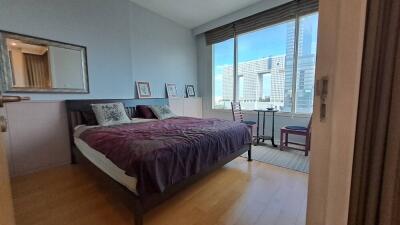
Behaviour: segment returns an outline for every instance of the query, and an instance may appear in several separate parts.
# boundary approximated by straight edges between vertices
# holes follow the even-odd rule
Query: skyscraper
[[[311,113],[312,109],[314,93],[315,72],[316,58],[315,49],[313,49],[313,45],[312,40],[313,29],[315,29],[314,24],[309,21],[307,17],[300,19],[299,30],[299,39],[297,67],[296,88],[296,112],[301,113]]]
[[[284,102],[284,111],[291,111],[293,100],[293,79],[294,69],[296,69],[296,99],[295,112],[302,113],[311,113],[312,109],[314,90],[315,70],[316,56],[313,47],[312,37],[313,31],[315,25],[309,21],[307,21],[307,18],[302,18],[299,23],[299,27],[297,55],[297,67],[294,67],[295,47],[294,45],[295,35],[294,23],[288,24],[287,42],[285,64],[285,79]]]
[[[283,108],[285,71],[285,58],[284,54],[279,56],[266,57],[260,59],[243,62],[238,64],[238,78],[237,82],[238,92],[238,98],[241,102],[243,109],[265,108],[271,106],[276,106],[281,109]],[[233,97],[233,65],[228,65],[223,68],[223,92],[223,101],[230,102]],[[225,105],[228,103],[220,103]]]
[[[293,87],[293,81],[294,55],[294,51],[295,45],[294,47],[295,39],[295,22],[293,21],[294,22],[287,23],[287,31],[286,46],[285,67],[285,74],[284,95],[284,104],[283,111],[287,112],[291,112],[292,107]]]

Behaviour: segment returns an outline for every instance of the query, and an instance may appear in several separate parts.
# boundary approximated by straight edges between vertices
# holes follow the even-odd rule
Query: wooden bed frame
[[[135,194],[122,185],[115,181],[98,168],[92,164],[92,166],[96,168],[110,180],[118,184],[133,200],[133,209],[135,225],[143,225],[143,216],[146,212],[160,204],[174,195],[181,190],[197,181],[213,171],[223,166],[248,151],[248,161],[252,161],[251,154],[251,144],[248,145],[245,145],[238,151],[227,157],[211,167],[206,169],[195,175],[190,177],[183,181],[167,188],[163,193],[157,193],[145,197],[141,197]],[[74,139],[73,135],[75,127],[84,123],[83,121],[82,112],[91,110],[91,104],[122,102],[124,105],[129,116],[134,117],[136,105],[168,105],[168,99],[159,98],[161,99],[108,99],[86,100],[67,100],[66,102],[68,121],[71,150],[71,163],[76,165],[78,158],[84,157],[74,143]]]

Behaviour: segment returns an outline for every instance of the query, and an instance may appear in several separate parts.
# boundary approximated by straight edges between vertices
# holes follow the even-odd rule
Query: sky
[[[280,25],[239,36],[238,39],[238,52],[239,62],[252,60],[273,55],[285,54],[286,46],[286,36],[287,28],[286,24]],[[214,55],[215,65],[220,65],[233,64],[234,39],[231,39],[214,45]]]
[[[287,33],[291,28],[294,34],[295,24],[294,20],[279,24],[238,36],[238,63],[252,60],[273,56],[286,54],[287,40]],[[234,51],[234,39],[229,39],[229,40],[215,44],[213,47],[215,75],[215,96],[222,96],[222,68],[226,65],[233,65]],[[306,26],[310,25],[315,27],[316,22],[318,17],[315,15],[304,17],[304,19],[300,21]],[[316,31],[312,39],[316,41]]]

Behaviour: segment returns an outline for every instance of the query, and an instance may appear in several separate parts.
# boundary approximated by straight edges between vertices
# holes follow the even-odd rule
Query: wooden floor
[[[213,173],[145,215],[145,225],[305,225],[307,185],[308,175],[278,167],[254,161],[249,163],[243,158],[238,158],[223,168]],[[17,225],[134,225],[133,216],[129,208],[129,204],[121,193],[99,181],[89,170],[81,165],[68,165],[26,176],[15,178],[12,182],[16,213]]]

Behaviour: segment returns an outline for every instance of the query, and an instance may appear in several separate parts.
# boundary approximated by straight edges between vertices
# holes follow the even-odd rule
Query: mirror
[[[36,92],[81,93],[89,93],[88,82],[88,77],[86,57],[86,47],[75,45],[23,35],[7,32],[0,32],[0,65],[1,75],[5,78],[2,82],[3,87],[6,92]]]

